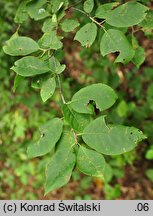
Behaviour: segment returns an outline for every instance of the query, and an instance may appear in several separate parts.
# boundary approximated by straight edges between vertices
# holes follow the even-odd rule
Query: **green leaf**
[[[76,40],[80,42],[82,46],[85,46],[86,48],[91,46],[95,40],[97,35],[97,28],[96,24],[92,23],[89,23],[85,25],[76,33],[74,40]]]
[[[145,158],[149,160],[153,160],[153,149],[149,149],[147,152],[146,151]]]
[[[16,75],[14,80],[13,91],[15,92],[18,86],[23,82],[25,78],[19,75]]]
[[[105,19],[106,19],[105,21],[110,25],[117,27],[129,27],[135,25],[136,25],[142,21],[145,17],[146,15],[145,11],[146,12],[148,9],[149,8],[137,2],[130,1],[130,2],[125,3],[106,14]]]
[[[49,121],[40,128],[41,136],[40,140],[35,144],[33,144],[29,146],[27,151],[28,155],[30,158],[35,157],[41,156],[46,154],[52,150],[55,146],[58,141],[59,140],[62,133],[63,128],[63,124],[62,120],[58,118],[55,118]]]
[[[20,4],[16,12],[16,14],[14,20],[15,22],[20,24],[24,22],[28,19],[28,14],[26,8],[27,3],[28,3],[33,0],[23,0]]]
[[[76,157],[74,153],[73,147],[75,144],[73,133],[71,131],[68,133],[64,133],[58,144],[58,147],[56,152],[51,159],[46,169],[46,177],[45,194],[58,188],[63,186],[68,183],[68,182],[70,178],[76,162]]]
[[[27,3],[26,9],[28,13],[31,18],[37,21],[38,20],[44,19],[45,18],[49,16],[50,16],[50,15],[46,9],[47,0],[41,0],[37,1],[33,1],[28,4]]]
[[[153,169],[147,169],[146,174],[147,178],[148,177],[151,182],[153,182]]]
[[[138,68],[142,65],[145,60],[145,53],[144,48],[143,48],[139,46],[135,51],[135,54],[132,60],[132,61],[136,66]]]
[[[66,19],[61,23],[61,27],[64,32],[70,32],[74,30],[74,29],[80,25],[80,24],[77,20],[71,19]]]
[[[51,4],[52,13],[57,13],[61,8],[61,6],[62,8],[64,4],[64,6],[68,5],[69,1],[68,3],[68,0],[53,0],[49,3]]]
[[[50,31],[52,32],[46,32],[39,41],[40,46],[43,48],[49,48],[55,50],[60,49],[63,45],[56,33],[55,31]]]
[[[94,0],[86,0],[84,3],[83,7],[85,12],[87,13],[91,13],[93,9],[94,5]]]
[[[112,88],[104,84],[99,83],[97,84],[93,84],[87,87],[83,88],[76,93],[72,98],[71,102],[71,106],[76,112],[83,113],[87,113],[91,114],[93,113],[90,108],[90,106],[88,106],[91,101],[94,101],[96,104],[96,108],[100,110],[101,111],[105,110],[112,106],[115,102],[117,98],[117,96]]]
[[[43,80],[40,93],[41,97],[43,101],[44,102],[45,102],[54,94],[56,87],[56,82],[54,77],[52,78],[48,78],[44,80]]]
[[[28,77],[36,75],[45,73],[50,71],[50,68],[48,66],[48,62],[46,62],[37,58],[38,57],[28,56],[26,57],[24,57],[19,60],[15,62],[15,64],[11,69],[17,73],[18,74],[24,77]]]
[[[119,2],[114,2],[112,3],[108,3],[100,5],[97,9],[95,15],[95,17],[102,19],[105,19],[111,10],[119,4]]]
[[[152,10],[148,11],[148,12],[144,20],[140,23],[139,22],[139,26],[143,27],[145,29],[153,29],[153,10]]]
[[[62,108],[63,113],[64,117],[64,118],[69,124],[73,129],[79,132],[82,132],[85,127],[89,124],[91,120],[91,116],[87,114],[81,114],[76,112],[72,109],[70,104],[64,104]]]
[[[47,18],[43,24],[42,30],[44,33],[47,32],[55,31],[56,29],[56,24],[57,26],[56,22],[53,22],[51,18],[48,18],[48,20]]]
[[[84,129],[82,139],[83,137],[84,142],[90,147],[101,153],[108,155],[117,155],[130,151],[136,147],[138,142],[139,142],[147,137],[139,130],[133,127],[128,127],[120,125],[106,125],[104,116],[101,116],[92,122]]]
[[[52,72],[56,74],[60,74],[65,70],[66,66],[63,64],[61,65],[59,61],[58,62],[58,58],[57,60],[54,56],[52,57],[51,58],[49,62],[49,65]]]
[[[104,56],[108,54],[116,52],[120,52],[118,56],[115,61],[116,62],[121,62],[126,64],[127,63],[133,58],[135,53],[131,45],[123,33],[123,32],[120,31],[115,29],[110,29],[106,32],[105,32],[101,40],[100,46],[101,54]]]
[[[79,149],[77,156],[77,166],[80,171],[87,175],[93,176],[96,177],[103,179],[104,179],[105,161],[104,157],[99,153],[93,150],[88,149],[82,146],[80,146]]]
[[[6,54],[13,56],[24,56],[30,54],[39,50],[39,45],[32,39],[28,37],[18,36],[20,37],[14,37],[7,41],[6,40],[6,45],[3,46],[3,49]]]

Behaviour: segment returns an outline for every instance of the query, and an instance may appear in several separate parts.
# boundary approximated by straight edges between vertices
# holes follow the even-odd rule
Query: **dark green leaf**
[[[130,2],[125,3],[111,11],[105,16],[106,22],[110,25],[117,27],[127,27],[135,25],[139,23],[145,18],[146,14],[145,12],[149,9],[147,7],[137,2],[130,1]]]
[[[70,19],[66,19],[61,23],[61,27],[64,32],[70,32],[74,30],[74,29],[80,25],[80,23],[76,20]]]
[[[108,15],[110,11],[120,3],[118,2],[111,2],[113,3],[108,3],[100,5],[97,9],[95,15],[95,17],[103,19],[107,17],[107,13]]]
[[[62,108],[63,112],[64,118],[70,125],[73,129],[77,131],[82,132],[84,128],[88,125],[91,120],[91,116],[87,114],[82,114],[78,113],[72,109],[70,104],[64,104]]]
[[[39,43],[42,48],[49,48],[55,50],[60,49],[62,47],[62,43],[57,35],[55,31],[50,31],[52,32],[46,32],[39,41]]]
[[[139,130],[133,127],[128,127],[120,125],[106,125],[105,121],[104,116],[98,118],[92,122],[84,129],[82,139],[83,137],[84,142],[90,147],[101,153],[108,155],[117,155],[130,151],[136,147],[138,142],[139,142],[147,137]]]
[[[58,118],[54,118],[48,122],[40,128],[41,136],[40,140],[35,144],[31,144],[28,148],[28,155],[30,158],[35,157],[41,156],[46,154],[52,150],[55,146],[58,141],[59,140],[62,133],[63,127],[63,122]]]
[[[108,86],[104,84],[98,83],[100,84],[93,84],[87,87],[83,88],[76,93],[72,98],[71,102],[71,106],[76,112],[83,113],[87,113],[91,114],[93,113],[88,105],[89,105],[90,101],[94,101],[96,104],[96,108],[100,110],[101,111],[105,110],[112,106],[115,102],[117,98],[117,96],[113,90],[113,89]]]
[[[85,12],[87,13],[91,13],[93,9],[94,5],[94,0],[86,0],[84,3],[83,7]]]
[[[39,50],[39,45],[32,39],[28,37],[25,37],[22,36],[18,37],[14,37],[7,41],[3,48],[4,52],[9,55],[14,56],[24,56],[30,54]]]
[[[54,77],[52,78],[48,78],[44,80],[43,80],[40,93],[41,97],[43,101],[44,102],[45,102],[54,94],[56,86],[56,82]]]
[[[58,62],[58,58],[57,60],[54,56],[52,57],[51,58],[49,62],[49,65],[52,72],[56,74],[60,74],[61,73],[65,70],[66,66],[63,64],[61,65],[59,61]]]
[[[148,12],[144,20],[140,23],[139,22],[139,26],[143,27],[145,29],[153,29],[153,10],[152,10],[148,11]]]
[[[103,37],[102,37],[100,46],[101,54],[104,56],[108,54],[116,52],[120,52],[120,53],[116,59],[115,62],[118,62],[127,63],[133,58],[135,53],[132,47],[127,39],[123,33],[123,32],[120,31],[115,29],[109,29],[108,31],[104,33]]]
[[[48,66],[48,62],[46,62],[35,57],[29,56],[28,57],[24,57],[19,60],[15,62],[15,64],[11,69],[17,73],[18,74],[24,77],[28,77],[36,75],[45,73],[50,71],[49,67]]]
[[[95,40],[97,35],[97,28],[96,24],[92,23],[89,23],[85,25],[76,33],[74,40],[76,40],[80,42],[82,46],[85,46],[86,48],[91,46]]]
[[[103,179],[104,179],[105,161],[104,157],[99,153],[93,150],[88,149],[82,146],[80,146],[79,149],[77,156],[77,166],[80,171],[87,175],[93,176],[96,177]]]
[[[28,4],[27,5],[26,9],[30,17],[34,19],[34,20],[38,20],[43,19],[49,16],[50,16],[50,15],[46,9],[47,0],[40,0],[38,1],[33,1]]]
[[[68,133],[64,133],[58,144],[58,147],[56,152],[51,159],[48,165],[47,166],[46,173],[46,177],[45,194],[58,188],[63,186],[68,183],[68,182],[70,178],[76,162],[76,157],[74,153],[73,147],[75,144],[73,133],[71,131]]]

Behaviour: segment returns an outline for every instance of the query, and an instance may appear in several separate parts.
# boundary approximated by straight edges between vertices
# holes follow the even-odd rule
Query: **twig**
[[[77,135],[72,127],[73,136],[74,134],[75,143],[78,144],[78,139]]]
[[[92,17],[87,13],[82,10],[78,9],[79,8],[72,7],[72,9],[73,9],[80,12],[88,17],[89,19],[100,27],[106,32],[106,29],[105,28],[102,24],[98,22]]]
[[[67,104],[66,103],[62,90],[62,88],[61,83],[59,75],[57,75],[58,82],[60,91],[60,93],[63,104]]]

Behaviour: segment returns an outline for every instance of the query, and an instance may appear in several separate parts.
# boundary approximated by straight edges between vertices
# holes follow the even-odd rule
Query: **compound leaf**
[[[76,162],[76,157],[74,152],[73,147],[75,144],[74,136],[72,132],[71,131],[68,133],[63,133],[63,134],[58,144],[57,150],[51,159],[46,169],[46,177],[45,194],[58,188],[63,186],[68,183],[68,182],[70,178]]]
[[[39,45],[32,39],[28,37],[20,36],[18,37],[14,37],[7,41],[6,40],[6,45],[4,45],[3,49],[6,54],[13,56],[24,56],[30,54],[39,50]]]
[[[97,34],[97,28],[96,24],[92,23],[89,23],[85,25],[76,33],[74,40],[76,40],[80,42],[82,46],[89,47],[92,45],[96,38]]]
[[[63,124],[62,120],[58,118],[55,118],[49,121],[40,128],[41,136],[40,140],[35,144],[30,145],[28,148],[28,155],[30,158],[35,157],[41,156],[46,154],[52,150],[55,146],[58,141],[59,140],[62,133],[63,128]]]
[[[46,62],[37,58],[38,57],[28,56],[26,57],[24,57],[19,60],[15,62],[15,64],[11,69],[17,73],[18,74],[24,77],[28,77],[36,75],[45,73],[51,70],[50,69],[48,66],[48,62]]]
[[[115,102],[117,98],[117,96],[112,88],[104,84],[99,83],[97,84],[93,84],[84,88],[83,88],[76,93],[72,98],[71,102],[71,106],[76,112],[83,113],[87,113],[91,114],[93,113],[89,106],[90,101],[94,101],[96,104],[96,108],[97,108],[101,111],[105,110],[112,106]]]
[[[96,177],[103,179],[104,179],[105,164],[105,160],[103,156],[99,153],[93,150],[85,148],[86,147],[80,146],[79,149],[77,156],[77,166],[80,171],[87,175],[93,176]]]
[[[149,9],[147,7],[137,2],[135,2],[131,1],[133,2],[128,2],[118,7],[113,10],[112,10],[105,16],[106,22],[110,25],[117,27],[129,27],[137,24],[141,22],[145,18],[146,14],[145,12]]]
[[[121,52],[120,53],[116,59],[115,62],[118,62],[127,63],[133,58],[135,53],[131,45],[128,40],[123,33],[119,30],[114,29],[110,29],[106,32],[105,32],[101,40],[100,46],[101,54],[104,56],[110,53],[119,52]]]
[[[105,122],[104,116],[102,116],[93,121],[84,129],[82,139],[83,137],[84,142],[90,147],[101,153],[108,155],[117,155],[130,151],[136,147],[137,143],[146,138],[146,136],[139,130],[133,127],[129,127],[120,125],[109,125],[107,126]]]

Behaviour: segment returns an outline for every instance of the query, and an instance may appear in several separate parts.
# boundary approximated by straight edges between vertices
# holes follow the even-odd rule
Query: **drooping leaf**
[[[116,52],[120,52],[118,56],[115,61],[116,62],[121,62],[126,64],[127,63],[133,58],[135,53],[131,45],[128,40],[123,33],[119,30],[114,29],[110,29],[106,32],[105,32],[101,40],[100,46],[101,54],[104,56],[108,54]]]
[[[106,14],[105,18],[107,23],[110,25],[117,27],[127,27],[135,25],[141,22],[145,18],[146,14],[145,12],[149,9],[147,7],[137,2],[136,2],[131,1],[121,5],[113,10]]]
[[[117,155],[130,151],[136,147],[138,142],[139,142],[147,137],[139,130],[133,127],[129,127],[120,125],[106,125],[105,121],[104,116],[102,116],[93,121],[84,129],[82,139],[83,137],[84,142],[90,147],[101,153],[108,155]]]
[[[97,84],[93,84],[84,88],[83,88],[76,93],[72,98],[71,102],[71,106],[76,112],[83,113],[87,113],[91,114],[93,113],[88,105],[91,102],[89,101],[94,101],[96,104],[96,108],[100,110],[101,111],[105,110],[112,106],[115,102],[117,98],[117,96],[112,88],[104,84],[99,83]]]
[[[80,25],[80,24],[77,20],[71,19],[66,19],[61,23],[61,27],[64,32],[70,32],[74,30],[74,29]]]
[[[104,179],[105,161],[104,157],[99,153],[93,150],[85,148],[86,147],[80,146],[79,149],[77,156],[77,166],[80,171],[87,175],[93,176],[96,177],[103,179]]]
[[[89,47],[92,45],[96,38],[97,34],[97,28],[96,24],[92,23],[89,23],[85,25],[76,33],[74,40],[76,40],[80,42],[82,46]]]
[[[53,55],[53,58],[52,56],[49,62],[49,65],[52,72],[56,74],[60,74],[61,73],[65,70],[66,66],[63,64],[61,65],[57,58],[56,59]]]
[[[44,80],[43,80],[40,93],[41,97],[43,101],[44,102],[45,102],[54,94],[56,86],[56,82],[54,77],[52,78],[48,78]]]
[[[84,3],[83,7],[85,12],[87,13],[91,13],[93,9],[94,5],[94,0],[86,0]]]
[[[18,36],[20,37],[14,37],[7,41],[5,45],[3,47],[4,52],[9,55],[14,56],[24,56],[32,53],[38,51],[39,47],[39,45],[32,39],[28,37]]]
[[[39,45],[43,48],[49,48],[55,50],[60,49],[62,47],[62,43],[57,35],[55,31],[49,31],[51,32],[46,32],[39,41]]]
[[[120,3],[118,2],[111,2],[113,3],[108,3],[100,5],[97,9],[95,15],[95,17],[99,18],[104,19],[107,17],[107,13],[108,15],[110,11]]]
[[[30,158],[35,157],[41,156],[46,154],[52,150],[55,146],[58,141],[59,140],[62,133],[63,128],[63,124],[62,120],[58,118],[55,118],[49,121],[40,128],[41,136],[40,140],[35,144],[31,144],[28,148],[27,153],[28,151],[28,155]]]
[[[26,9],[30,17],[35,20],[40,20],[45,18],[49,16],[50,16],[50,15],[46,9],[47,0],[40,0],[38,1],[33,1],[27,4]]]
[[[75,145],[75,141],[73,133],[71,131],[68,133],[64,133],[61,138],[58,144],[58,147],[56,152],[52,157],[46,169],[46,177],[45,194],[58,188],[63,186],[68,183],[68,182],[70,178],[74,167],[76,162],[76,157],[74,153],[73,146]]]
[[[38,57],[28,56],[26,57],[24,57],[19,60],[15,62],[15,64],[11,69],[17,73],[18,74],[24,77],[28,77],[36,75],[45,73],[50,71],[50,69],[48,65],[48,62],[46,62],[37,58]]]
[[[64,118],[70,125],[73,129],[79,132],[82,132],[85,127],[89,124],[91,120],[91,116],[87,114],[82,114],[78,113],[72,109],[70,104],[64,104],[62,108],[63,113],[64,117]]]
[[[153,29],[153,10],[152,10],[148,11],[148,12],[146,16],[142,22],[138,24],[140,25],[139,26],[143,27],[145,29]]]

